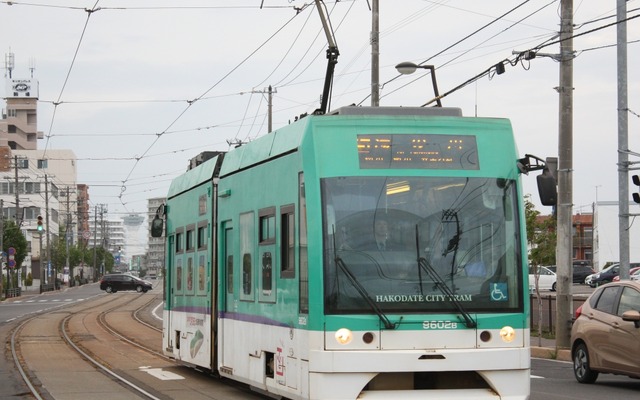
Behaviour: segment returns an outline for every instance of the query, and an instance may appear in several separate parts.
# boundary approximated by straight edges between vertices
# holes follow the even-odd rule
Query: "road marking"
[[[172,372],[162,370],[161,368],[156,368],[140,367],[140,370],[149,374],[161,380],[184,380],[185,378],[179,375]]]

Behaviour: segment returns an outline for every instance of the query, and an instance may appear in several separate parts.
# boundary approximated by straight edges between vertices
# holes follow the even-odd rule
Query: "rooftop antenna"
[[[31,78],[33,78],[34,72],[36,68],[35,65],[36,64],[34,56],[29,59],[29,67],[31,75]]]
[[[12,79],[12,71],[15,67],[14,54],[9,49],[9,53],[5,54],[5,67],[9,74],[9,79]],[[6,78],[6,74],[5,72],[5,76]]]
[[[316,6],[318,10],[328,43],[327,56],[328,62],[320,108],[314,111],[314,115],[324,115],[327,111],[328,105],[335,67],[339,53],[334,35],[331,29],[329,20],[324,3],[320,0],[315,0]]]

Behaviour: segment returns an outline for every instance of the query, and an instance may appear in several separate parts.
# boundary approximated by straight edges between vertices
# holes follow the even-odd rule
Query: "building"
[[[11,74],[13,66],[11,61],[8,66],[9,74],[6,84],[5,97],[6,105],[2,110],[0,122],[0,199],[3,217],[17,222],[29,244],[29,252],[23,266],[24,272],[33,274],[35,286],[41,282],[42,272],[47,268],[47,277],[54,277],[54,272],[49,263],[50,257],[46,250],[59,238],[60,226],[64,229],[69,241],[77,237],[76,222],[77,199],[76,194],[77,183],[76,158],[72,150],[38,150],[37,140],[45,138],[43,132],[37,130],[38,81],[34,79],[13,79]],[[36,229],[38,217],[42,217],[44,228],[42,235]],[[13,55],[9,54],[8,60],[13,60]]]
[[[574,260],[587,260],[590,264],[594,262],[594,243],[595,239],[593,227],[594,214],[586,213],[572,215],[572,256]],[[550,216],[537,216],[538,224],[552,217]],[[596,268],[595,264],[592,265]]]
[[[114,270],[120,271],[124,271],[128,270],[129,262],[129,258],[126,251],[126,235],[124,223],[122,219],[106,219],[104,213],[98,215],[98,219],[89,220],[89,231],[93,233],[88,240],[88,247],[102,247],[114,256]],[[107,271],[100,271],[105,273]]]
[[[595,270],[600,270],[608,264],[615,262],[619,262],[620,258],[619,227],[619,203],[616,201],[599,201],[594,204],[593,241],[593,265]],[[640,223],[633,217],[629,219],[629,259],[631,263],[640,262]],[[629,202],[629,213],[638,215],[640,206],[636,203]]]

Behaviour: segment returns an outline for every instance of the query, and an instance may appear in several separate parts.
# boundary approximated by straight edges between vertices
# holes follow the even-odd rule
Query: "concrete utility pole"
[[[49,212],[49,204],[48,181],[48,177],[45,173],[44,179],[45,177],[45,227],[46,237],[47,259],[47,278],[49,278],[50,274],[51,259],[50,242],[50,235]],[[48,279],[46,283],[50,283]]]
[[[556,348],[568,348],[570,344],[570,335],[573,311],[572,304],[572,204],[572,179],[573,165],[572,161],[573,139],[573,39],[573,0],[561,0],[560,51],[559,104],[558,187],[557,222],[557,248],[556,252],[557,274],[556,315]]]
[[[72,269],[70,265],[69,246],[70,241],[69,238],[71,223],[70,203],[69,194],[69,188],[67,187],[66,193],[67,207],[66,205],[67,210],[67,214],[65,232],[65,239],[66,261],[65,259],[66,268],[69,274],[69,286],[71,286],[71,281],[70,277],[73,277]]]
[[[372,50],[371,75],[371,106],[375,107],[379,106],[379,0],[372,0],[372,30],[370,39]]]
[[[620,279],[629,279],[630,248],[629,219],[629,192],[628,173],[629,169],[628,126],[627,61],[627,41],[626,12],[626,0],[617,0],[617,68],[618,116],[618,159],[619,219],[619,245]]]
[[[16,224],[19,228],[21,225],[21,217],[19,201],[19,194],[20,192],[19,187],[18,164],[18,158],[16,154],[14,157],[15,180],[15,198],[16,206],[15,210],[16,214],[15,213]]]
[[[251,93],[256,94],[263,94],[267,93],[268,95],[268,132],[269,134],[272,130],[272,111],[273,93],[277,93],[277,89],[273,89],[271,85],[269,85],[267,90],[265,91],[252,90]]]

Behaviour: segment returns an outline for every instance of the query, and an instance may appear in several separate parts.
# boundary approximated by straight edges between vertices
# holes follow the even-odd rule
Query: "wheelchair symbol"
[[[508,297],[507,292],[507,288],[506,283],[491,283],[491,299],[494,301],[507,301]]]

